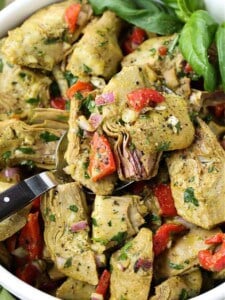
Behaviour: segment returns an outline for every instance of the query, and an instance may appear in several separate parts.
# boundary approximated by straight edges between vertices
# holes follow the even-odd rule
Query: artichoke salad
[[[54,170],[56,161],[55,149],[62,135],[67,131],[68,145],[65,154],[67,165],[64,170],[67,175],[62,183],[20,211],[0,222],[0,263],[25,282],[61,299],[86,300],[128,300],[136,298],[142,300],[167,300],[188,299],[211,289],[225,279],[225,203],[224,199],[225,187],[225,58],[223,49],[225,33],[225,24],[218,25],[204,8],[203,1],[165,0],[161,3],[141,0],[88,1],[66,0],[41,9],[28,18],[24,23],[9,32],[0,42],[0,191],[4,191],[17,182],[43,170]],[[130,183],[124,190],[117,187]]]

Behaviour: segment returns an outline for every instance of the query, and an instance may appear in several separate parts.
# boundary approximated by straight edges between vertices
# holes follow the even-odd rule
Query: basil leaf
[[[192,187],[188,187],[184,192],[184,202],[187,203],[191,203],[196,206],[200,206],[199,205],[198,199],[196,199],[194,193],[194,189]]]
[[[108,0],[104,1],[100,0],[89,0],[89,1],[93,8],[95,14],[100,14],[108,9],[114,12],[121,18],[132,24],[142,28],[148,31],[163,35],[168,35],[178,31],[181,29],[182,24],[178,18],[178,17],[173,14],[169,14],[162,9],[158,10],[160,6],[153,6],[153,1],[149,1],[148,5],[143,3],[145,2],[143,1],[136,0],[136,3],[132,1],[126,0]],[[142,7],[146,7],[140,9],[136,4],[140,5]],[[152,10],[145,8],[150,7],[151,4]]]
[[[188,21],[182,29],[179,42],[179,46],[182,53],[184,57],[189,63],[197,74],[203,76],[204,80],[204,86],[205,90],[210,91],[214,91],[216,87],[217,83],[217,75],[215,67],[209,63],[208,56],[208,49],[213,41],[216,30],[217,29],[217,25],[211,17],[206,11],[199,10],[193,13]]]
[[[177,0],[178,8],[176,11],[177,14],[179,18],[185,22],[187,22],[189,18],[192,14],[194,11],[203,9],[205,8],[203,0]]]
[[[221,76],[223,89],[225,92],[225,53],[224,49],[225,45],[225,21],[224,23],[220,25],[216,33],[216,43],[218,55],[219,63],[220,74]]]

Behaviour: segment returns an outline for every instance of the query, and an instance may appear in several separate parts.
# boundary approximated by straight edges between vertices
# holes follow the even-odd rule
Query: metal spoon
[[[22,181],[8,189],[0,194],[0,221],[1,221],[27,205],[33,200],[46,192],[60,183],[68,181],[68,176],[64,173],[63,169],[66,165],[66,162],[64,158],[64,154],[66,150],[68,142],[67,137],[67,133],[66,131],[59,141],[56,150],[56,170],[52,171],[46,171],[35,175]]]

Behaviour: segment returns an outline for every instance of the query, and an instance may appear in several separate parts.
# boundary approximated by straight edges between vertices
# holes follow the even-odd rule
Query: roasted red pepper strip
[[[207,270],[214,272],[218,272],[224,269],[225,267],[225,234],[223,233],[219,233],[214,236],[207,239],[205,241],[206,244],[221,244],[220,248],[216,251],[215,250],[214,254],[212,250],[203,250],[199,251],[198,256],[199,262],[201,267]]]
[[[32,263],[29,263],[24,266],[18,267],[16,270],[16,276],[25,282],[29,284],[34,286],[36,282],[37,278],[40,273],[36,266],[32,265]]]
[[[39,212],[34,212],[36,213],[31,213],[28,215],[28,219],[26,224],[22,229],[20,233],[18,241],[20,247],[21,246],[28,251],[28,260],[32,260],[41,258],[42,257],[43,245],[43,240],[40,227],[39,220]]]
[[[159,227],[159,228],[156,232],[153,238],[153,248],[155,256],[157,256],[163,252],[166,249],[169,242],[172,234],[176,234],[184,231],[188,229],[183,225],[181,224],[170,223],[166,223]]]
[[[68,98],[70,99],[71,98],[76,94],[74,93],[81,92],[83,94],[84,94],[93,90],[93,85],[90,83],[88,82],[78,81],[70,87],[67,91],[66,93]]]
[[[127,95],[129,105],[135,110],[137,111],[141,111],[144,108],[148,106],[155,106],[156,103],[160,103],[164,101],[165,100],[164,96],[157,91],[149,88],[141,88],[131,92],[128,94]]]
[[[92,179],[94,181],[100,180],[102,178],[115,172],[116,170],[116,166],[112,151],[109,142],[105,136],[101,135],[97,132],[95,132],[92,139],[91,143],[91,147],[90,160],[89,167],[88,169]]]
[[[74,33],[76,29],[77,20],[81,9],[81,4],[79,3],[75,3],[77,4],[73,4],[68,7],[65,12],[65,20],[68,25],[70,33]]]
[[[172,217],[177,215],[177,211],[174,204],[174,201],[171,190],[170,185],[164,184],[163,185],[162,183],[155,186],[153,192],[154,190],[154,195],[155,195],[159,203],[161,212],[161,215],[167,217]]]
[[[125,54],[128,54],[134,51],[146,38],[146,32],[142,29],[138,27],[134,27],[132,31],[128,36],[126,39],[123,44],[123,47]]]
[[[52,108],[63,110],[65,110],[66,104],[66,100],[64,98],[60,97],[54,97],[56,98],[52,98],[50,101],[50,104]]]
[[[106,268],[101,275],[97,286],[96,289],[96,293],[99,294],[103,295],[103,297],[105,297],[109,286],[110,280],[111,273],[110,275],[110,273]]]

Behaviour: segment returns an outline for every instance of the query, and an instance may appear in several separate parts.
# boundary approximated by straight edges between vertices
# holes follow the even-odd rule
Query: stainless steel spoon
[[[56,170],[52,171],[46,171],[35,175],[22,181],[8,189],[0,194],[0,222],[6,218],[27,205],[33,200],[39,196],[46,192],[60,183],[65,182],[68,176],[64,173],[63,169],[66,165],[64,154],[66,150],[68,142],[67,139],[67,131],[60,139],[57,146],[56,151]]]

